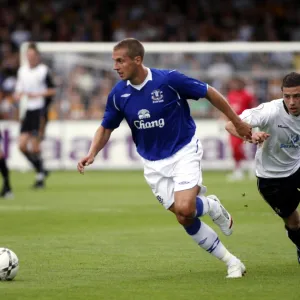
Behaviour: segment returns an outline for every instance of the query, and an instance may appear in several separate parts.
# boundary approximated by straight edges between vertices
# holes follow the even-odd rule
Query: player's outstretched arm
[[[270,134],[269,134],[265,132],[256,132],[252,134],[252,143],[257,144],[261,144],[270,137]]]
[[[236,132],[241,136],[247,139],[251,139],[252,129],[251,125],[247,123],[242,121],[241,119],[235,112],[231,107],[224,96],[215,89],[209,85],[206,97],[212,104],[213,105],[223,113],[234,125]]]
[[[84,174],[84,170],[85,166],[87,166],[93,163],[96,156],[100,150],[102,150],[107,143],[113,130],[114,129],[107,129],[105,128],[101,125],[97,130],[92,141],[92,142],[91,146],[87,155],[79,161],[77,167],[78,171],[82,174]]]
[[[247,139],[248,142],[256,144],[260,144],[270,137],[270,134],[269,134],[265,132],[259,132],[261,131],[253,133],[251,139]],[[238,134],[235,127],[232,122],[227,122],[225,128],[230,134],[242,139],[244,139],[243,137]]]
[[[225,128],[228,132],[229,133],[234,136],[239,138],[244,139],[244,138],[240,136],[237,132],[235,127],[231,121],[230,121],[226,123]]]

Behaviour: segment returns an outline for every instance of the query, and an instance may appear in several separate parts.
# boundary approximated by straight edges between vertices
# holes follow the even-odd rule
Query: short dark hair
[[[37,43],[31,42],[28,44],[27,50],[33,50],[38,54],[40,54],[39,50],[36,44]]]
[[[128,56],[132,59],[136,57],[137,56],[141,56],[142,60],[144,57],[145,52],[144,47],[140,41],[134,38],[126,38],[116,44],[113,49],[116,50],[122,48],[127,48],[128,50]]]
[[[281,89],[282,91],[284,87],[288,87],[286,88],[300,86],[300,74],[295,72],[292,72],[288,74],[283,78]]]

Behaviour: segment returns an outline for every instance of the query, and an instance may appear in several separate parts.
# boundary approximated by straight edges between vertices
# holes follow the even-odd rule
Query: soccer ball
[[[14,279],[17,274],[19,267],[19,261],[17,256],[12,250],[5,248],[0,248],[0,281],[9,281]]]

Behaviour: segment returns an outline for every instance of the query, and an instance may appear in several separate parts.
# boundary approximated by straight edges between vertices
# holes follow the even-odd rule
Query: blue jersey
[[[208,87],[206,83],[190,78],[175,70],[171,70],[148,69],[148,74],[145,80],[142,84],[137,86],[133,85],[128,81],[121,81],[115,85],[108,97],[105,111],[102,123],[103,128],[114,129],[118,127],[124,117],[131,130],[134,143],[136,144],[137,152],[145,159],[154,161],[166,158],[171,156],[183,147],[190,142],[195,133],[196,126],[191,116],[187,99],[192,99],[197,100],[206,96]]]

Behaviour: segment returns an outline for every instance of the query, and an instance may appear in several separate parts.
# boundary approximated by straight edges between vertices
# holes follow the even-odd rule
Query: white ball
[[[19,267],[19,261],[17,256],[12,250],[5,248],[0,248],[0,281],[9,281],[14,279],[17,274]]]

